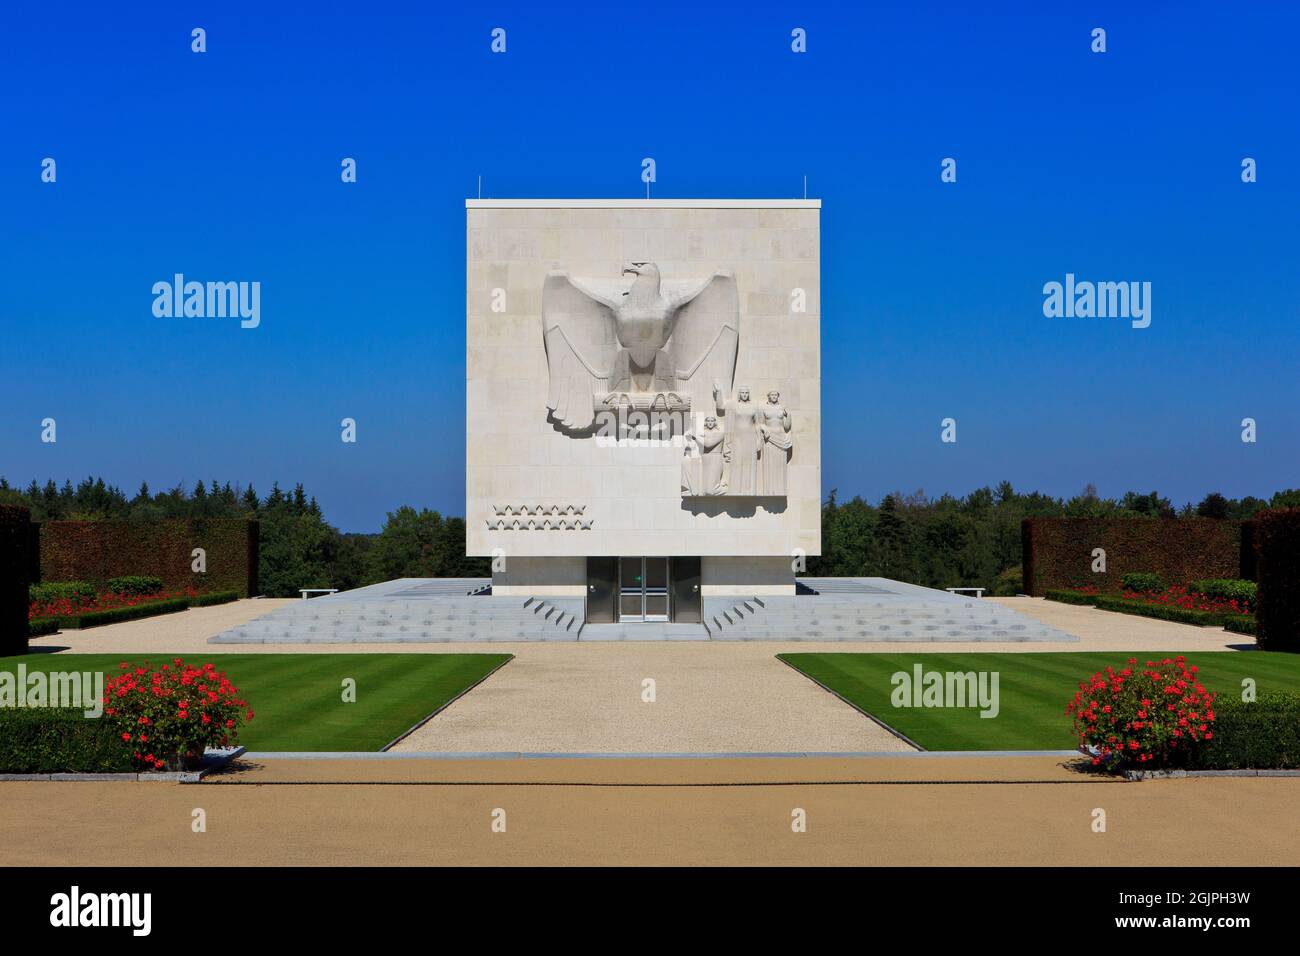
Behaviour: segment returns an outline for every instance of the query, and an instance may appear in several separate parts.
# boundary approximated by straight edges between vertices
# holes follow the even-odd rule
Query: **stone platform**
[[[663,623],[585,624],[583,598],[490,595],[490,579],[402,579],[286,605],[208,639],[215,644],[355,644],[637,641],[924,642],[1075,642],[1078,638],[995,603],[881,578],[800,578],[801,593],[795,596],[705,597],[703,624]]]

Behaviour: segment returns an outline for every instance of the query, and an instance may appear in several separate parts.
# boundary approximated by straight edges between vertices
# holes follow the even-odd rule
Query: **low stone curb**
[[[1300,769],[1271,770],[1267,769],[1231,769],[1229,770],[1198,770],[1192,771],[1182,770],[1160,771],[1125,771],[1125,777],[1132,781],[1201,777],[1300,777]]]
[[[246,753],[244,746],[225,750],[206,750],[204,757],[203,766],[193,771],[121,773],[62,773],[40,774],[0,774],[0,782],[143,782],[147,781],[160,782],[198,783],[208,774],[223,767],[232,760]]]
[[[1075,751],[1065,750],[1005,751],[886,751],[864,752],[531,752],[516,751],[494,752],[403,751],[325,752],[294,751],[276,752],[252,752],[246,755],[253,760],[472,760],[495,759],[501,760],[538,759],[659,759],[672,760],[829,758],[833,759],[924,758],[1051,757],[1069,758],[1081,756]]]

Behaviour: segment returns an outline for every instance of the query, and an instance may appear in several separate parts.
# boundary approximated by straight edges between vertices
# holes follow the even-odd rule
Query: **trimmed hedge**
[[[13,505],[0,505],[0,656],[23,654],[27,653],[28,637],[27,615],[30,557],[29,553],[31,529],[30,511],[25,507]]]
[[[159,593],[163,588],[163,582],[162,577],[142,575],[128,575],[109,579],[107,583],[107,590],[114,593],[136,595],[141,596]]]
[[[1233,616],[1225,620],[1223,627],[1227,631],[1255,636],[1257,633],[1257,624],[1256,619],[1252,616]]]
[[[107,719],[85,717],[82,710],[63,708],[24,708],[0,707],[0,773],[7,773],[134,772],[132,753]]]
[[[1070,604],[1095,606],[1101,594],[1087,594],[1075,591],[1060,589],[1049,589],[1044,593],[1044,597],[1049,600]]]
[[[1254,534],[1257,554],[1258,586],[1256,614],[1257,626],[1257,645],[1262,650],[1300,652],[1300,508],[1261,512],[1255,519]]]
[[[1165,590],[1166,586],[1163,579],[1159,574],[1148,572],[1128,572],[1123,575],[1121,580],[1124,590],[1138,592],[1161,592]]]
[[[45,582],[29,585],[29,598],[31,602],[43,604],[58,600],[68,599],[80,603],[94,601],[98,592],[94,585],[83,581],[67,581],[65,582]]]
[[[1187,609],[1175,606],[1145,603],[1141,601],[1108,595],[1099,595],[1095,603],[1096,607],[1103,610],[1115,611],[1199,626],[1223,627],[1230,618],[1243,616]]]
[[[41,580],[84,580],[105,588],[111,579],[127,576],[159,577],[166,589],[194,588],[206,591],[236,591],[243,597],[257,594],[258,522],[242,518],[194,518],[153,521],[49,521],[41,524],[40,545]],[[206,552],[206,574],[192,571],[192,550],[201,547]]]
[[[60,618],[42,618],[28,621],[28,637],[43,636],[56,633],[60,630]]]
[[[1215,702],[1214,737],[1193,754],[1191,766],[1197,769],[1300,769],[1300,696],[1294,693],[1264,692],[1253,702],[1244,702],[1237,698],[1220,695]]]
[[[1237,601],[1239,606],[1252,609],[1255,605],[1257,597],[1257,585],[1253,581],[1238,579],[1203,579],[1191,582],[1189,589],[1212,598]]]
[[[1034,597],[1050,589],[1095,586],[1104,591],[1120,591],[1124,573],[1138,571],[1158,574],[1167,581],[1183,582],[1203,578],[1241,578],[1242,548],[1241,522],[1207,518],[1026,518],[1022,523],[1022,555],[1024,592]],[[1092,569],[1094,548],[1105,549],[1107,571],[1094,573]]]
[[[1133,614],[1199,626],[1220,627],[1233,632],[1254,635],[1257,629],[1254,616],[1200,611],[1165,605],[1156,605],[1111,594],[1088,594],[1062,589],[1050,589],[1043,595],[1045,599],[1074,605],[1090,605],[1104,610]]]
[[[81,614],[52,618],[36,619],[42,621],[56,621],[62,629],[82,629],[186,610],[190,607],[190,599],[182,597],[132,606],[85,612]]]
[[[236,591],[224,591],[198,595],[198,596],[190,600],[190,607],[202,607],[227,603],[239,600],[240,596]]]

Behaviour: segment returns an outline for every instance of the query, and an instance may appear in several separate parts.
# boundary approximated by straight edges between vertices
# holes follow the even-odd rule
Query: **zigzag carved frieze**
[[[488,530],[591,530],[594,519],[583,517],[587,505],[529,504],[514,506],[508,504],[491,506],[496,517],[485,519]]]

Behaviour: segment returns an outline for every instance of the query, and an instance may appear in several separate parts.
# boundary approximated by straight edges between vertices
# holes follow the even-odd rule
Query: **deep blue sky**
[[[362,4],[8,4],[0,15],[0,473],[14,483],[100,474],[128,490],[208,479],[306,485],[342,530],[377,530],[386,511],[404,503],[463,512],[464,202],[483,175],[485,197],[639,197],[641,158],[658,160],[657,197],[793,197],[822,198],[824,487],[875,498],[894,489],[960,493],[1007,478],[1018,487],[1070,496],[1091,481],[1105,494],[1156,488],[1180,504],[1216,489],[1234,497],[1300,485],[1298,392],[1300,81],[1294,50],[1300,19],[1292,4],[619,4],[497,3],[484,13],[375,0]],[[178,271],[196,279],[261,281],[262,327],[243,331],[234,320],[154,319],[150,286]],[[1043,318],[1041,285],[1069,272],[1086,279],[1151,281],[1154,321],[1141,332],[1118,320]],[[339,442],[341,417],[359,420],[358,444]],[[359,183],[339,182],[341,157],[358,159]],[[958,419],[957,445],[939,443],[939,420]],[[1259,420],[1259,443],[1239,441],[1242,417]],[[43,417],[58,419],[58,444],[39,443]],[[1240,182],[1242,157],[1258,159],[1259,183]],[[807,29],[809,53],[790,53],[789,31]],[[208,53],[190,53],[192,27],[208,29]],[[958,183],[940,183],[939,161],[958,159]],[[508,30],[508,53],[491,55],[489,31]],[[1108,53],[1091,54],[1089,32],[1107,28]],[[43,157],[58,160],[58,183],[39,182]]]

